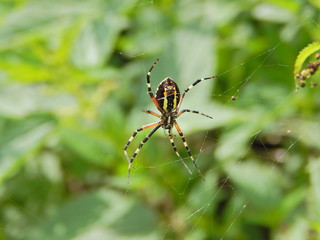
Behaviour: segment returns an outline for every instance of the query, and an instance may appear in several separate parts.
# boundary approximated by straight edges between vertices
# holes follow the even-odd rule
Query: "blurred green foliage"
[[[176,239],[294,239],[320,239],[320,140],[319,89],[307,87],[295,92],[293,69],[295,60],[300,50],[320,37],[320,6],[317,0],[237,0],[232,1],[204,0],[79,0],[2,0],[0,6],[0,240],[25,240]],[[136,128],[156,120],[140,111],[144,108],[155,109],[146,92],[145,75],[156,57],[160,59],[151,77],[153,91],[163,77],[171,76],[182,90],[198,78],[219,75],[217,79],[203,82],[187,93],[183,106],[214,116],[213,120],[190,114],[181,116],[178,121],[205,177],[205,183],[194,173],[189,175],[172,150],[168,139],[161,130],[150,139],[134,162],[131,178],[127,180],[127,164],[123,151],[123,146]],[[138,135],[128,149],[131,154],[147,131]],[[187,156],[180,142],[178,148],[182,155]]]

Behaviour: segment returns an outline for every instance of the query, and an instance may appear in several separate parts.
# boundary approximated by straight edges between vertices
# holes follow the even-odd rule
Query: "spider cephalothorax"
[[[176,120],[179,116],[186,112],[189,112],[199,114],[209,118],[213,118],[197,111],[186,109],[179,111],[184,97],[187,92],[193,87],[201,81],[211,79],[217,77],[215,76],[198,79],[185,90],[181,94],[177,85],[170,77],[165,78],[159,85],[156,91],[156,95],[155,97],[151,89],[150,76],[152,70],[158,61],[160,59],[156,59],[147,74],[147,83],[148,93],[156,107],[160,111],[161,115],[158,114],[150,110],[141,110],[144,112],[152,115],[158,117],[160,121],[143,126],[134,131],[132,135],[129,139],[124,147],[124,152],[126,156],[129,163],[128,174],[132,166],[132,162],[143,146],[146,141],[161,127],[168,130],[168,135],[173,149],[186,168],[189,172],[191,174],[189,167],[187,166],[177,150],[174,143],[173,136],[171,132],[172,128],[175,127],[181,138],[188,154],[197,169],[200,176],[204,179],[193,157],[183,134]],[[131,158],[129,158],[126,150],[131,142],[138,132],[151,127],[154,127],[147,135],[142,141],[138,147],[135,151]]]

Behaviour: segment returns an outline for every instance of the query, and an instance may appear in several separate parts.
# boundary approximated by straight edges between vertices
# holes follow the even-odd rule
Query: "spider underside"
[[[188,154],[202,179],[204,180],[204,178],[194,159],[184,136],[176,120],[181,115],[186,112],[195,113],[212,119],[212,117],[197,111],[186,109],[179,111],[183,100],[185,95],[189,90],[202,81],[210,79],[217,77],[215,76],[203,78],[198,79],[185,90],[181,94],[177,85],[170,77],[165,78],[159,85],[156,91],[155,97],[151,89],[150,76],[153,69],[159,60],[160,59],[156,59],[147,74],[147,87],[148,93],[152,100],[154,104],[160,112],[160,115],[150,110],[141,110],[144,112],[152,115],[158,117],[160,121],[153,123],[145,125],[135,130],[132,135],[127,142],[124,147],[124,152],[129,163],[128,170],[128,176],[130,173],[130,171],[133,166],[132,163],[135,158],[138,154],[143,146],[154,133],[161,127],[168,131],[168,136],[174,151],[190,174],[192,174],[191,170],[186,164],[183,159],[180,155],[176,148],[171,130],[174,126],[178,132]],[[133,154],[131,158],[129,158],[126,150],[138,132],[148,128],[153,128],[141,142],[138,147]]]

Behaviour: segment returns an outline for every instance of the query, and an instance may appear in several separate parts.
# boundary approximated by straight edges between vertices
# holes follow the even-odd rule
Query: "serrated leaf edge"
[[[296,78],[296,75],[299,73],[302,66],[305,61],[310,55],[319,50],[320,50],[320,41],[316,41],[316,42],[311,43],[301,50],[298,55],[295,62],[294,67],[294,76],[296,87],[297,89],[299,86],[299,79]]]

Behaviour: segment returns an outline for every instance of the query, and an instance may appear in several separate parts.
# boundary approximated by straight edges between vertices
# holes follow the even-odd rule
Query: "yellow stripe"
[[[175,89],[174,93],[173,106],[173,110],[176,109],[177,105],[177,100],[176,93],[177,93]]]
[[[164,89],[164,96],[163,109],[166,110],[167,110],[167,103],[168,105],[167,94],[166,89]]]

